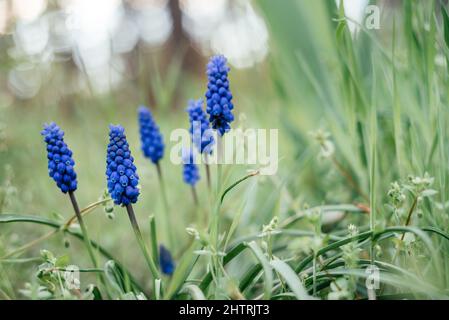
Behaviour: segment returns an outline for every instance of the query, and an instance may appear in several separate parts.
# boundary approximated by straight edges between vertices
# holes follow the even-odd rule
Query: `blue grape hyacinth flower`
[[[194,154],[192,149],[183,149],[182,153],[183,171],[183,179],[185,183],[190,185],[193,186],[197,183],[200,178],[199,171],[197,166],[195,163]]]
[[[141,142],[141,148],[145,157],[149,158],[155,165],[163,157],[164,151],[164,144],[162,135],[157,125],[154,120],[150,110],[144,106],[140,106],[138,110],[138,116],[139,122]]]
[[[207,66],[208,88],[205,95],[207,100],[207,105],[206,110],[209,115],[209,120],[213,129],[216,129],[221,137],[230,130],[230,124],[234,119],[232,112],[234,106],[232,102],[232,96],[229,85],[228,74],[230,69],[227,65],[227,59],[222,55],[216,55],[211,58]]]
[[[119,125],[110,125],[110,142],[107,148],[107,168],[106,173],[108,190],[115,204],[119,205],[126,206],[137,201],[139,194],[139,190],[137,187],[139,179],[129,147],[123,127]]]
[[[190,126],[190,132],[192,136],[192,140],[194,145],[196,146],[200,153],[212,153],[212,147],[214,143],[214,139],[212,133],[208,131],[210,128],[210,124],[206,114],[203,109],[203,99],[197,100],[189,100],[188,105],[187,111],[189,116]]]
[[[162,245],[160,245],[159,249],[160,253],[159,254],[160,258],[159,260],[161,270],[164,274],[168,275],[172,275],[174,271],[175,267],[175,265],[171,254],[169,250],[167,249]]]
[[[72,152],[68,147],[64,141],[64,133],[53,121],[52,123],[44,125],[44,129],[40,133],[46,138],[44,138],[47,145],[47,152],[49,176],[55,181],[58,187],[63,193],[72,192],[77,189],[77,176],[74,169],[75,163],[72,157]]]

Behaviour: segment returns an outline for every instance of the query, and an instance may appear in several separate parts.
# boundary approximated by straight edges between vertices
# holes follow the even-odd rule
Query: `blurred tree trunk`
[[[177,59],[182,59],[180,66],[182,70],[179,77],[176,80],[175,88],[169,102],[170,109],[174,109],[178,106],[184,107],[182,92],[182,80],[186,77],[196,77],[201,76],[204,72],[204,58],[194,49],[188,36],[182,26],[182,12],[179,4],[179,0],[169,0],[168,5],[171,13],[173,24],[172,34],[165,48],[160,60],[161,63],[159,67],[163,77],[170,65]],[[156,94],[152,90],[151,85],[148,94],[148,101],[151,106],[156,106],[157,102],[155,98]]]
[[[194,74],[198,74],[199,72],[203,72],[203,62],[204,58],[194,49],[188,36],[185,32],[182,27],[182,12],[179,5],[179,0],[170,0],[169,5],[172,16],[173,22],[173,32],[171,40],[171,44],[172,56],[176,56],[176,52],[180,51],[185,50],[185,53],[183,57],[183,68],[184,70]]]
[[[170,109],[183,108],[185,103],[182,91],[182,84],[186,77],[198,77],[204,74],[204,58],[196,51],[192,45],[188,35],[183,29],[182,24],[182,11],[179,4],[179,0],[169,0],[168,5],[172,19],[172,33],[167,42],[161,50],[156,52],[149,52],[139,49],[141,58],[138,68],[143,68],[143,75],[145,86],[140,90],[145,90],[145,101],[152,109],[156,109],[160,107],[167,107]],[[175,63],[179,63],[181,69],[175,83],[172,93],[167,102],[168,106],[160,106],[157,98],[158,94],[155,90],[155,87],[149,82],[153,80],[151,74],[159,72],[162,82],[164,83],[170,67]],[[157,63],[150,63],[154,58]],[[176,59],[181,59],[180,63]]]

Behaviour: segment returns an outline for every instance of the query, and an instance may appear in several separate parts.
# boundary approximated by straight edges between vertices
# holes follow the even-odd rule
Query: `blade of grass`
[[[181,258],[179,263],[175,270],[170,283],[166,292],[164,299],[170,299],[179,292],[179,291],[191,272],[198,258],[193,252],[198,249],[198,243],[193,242],[189,248],[184,254]]]
[[[283,261],[278,259],[276,259],[270,262],[271,266],[282,276],[292,291],[295,295],[297,299],[302,300],[308,300],[313,299],[307,292],[297,275],[289,265]]]
[[[38,224],[48,226],[56,229],[60,229],[64,227],[64,225],[46,218],[39,217],[39,216],[26,215],[4,214],[0,214],[0,223],[7,223],[26,222]],[[115,261],[117,267],[121,268],[127,274],[131,281],[135,289],[139,290],[141,293],[146,291],[140,286],[136,280],[129,271],[120,264],[116,258],[103,247],[96,242],[91,239],[91,245],[102,255],[107,259]],[[83,241],[83,237],[80,232],[69,229],[64,229],[64,232],[82,241]]]
[[[157,268],[159,264],[159,255],[158,248],[159,248],[157,239],[157,235],[156,230],[157,230],[156,225],[156,220],[153,214],[149,217],[150,231],[151,251],[153,256],[153,260],[155,261]]]
[[[193,284],[189,284],[189,285],[184,286],[181,292],[185,292],[189,294],[193,299],[194,300],[206,300],[206,298],[204,294],[199,287]]]
[[[238,180],[225,189],[221,196],[220,201],[221,205],[222,204],[224,199],[228,192],[229,192],[239,184],[244,181],[259,174],[259,171],[255,171],[253,172],[252,172]]]
[[[263,253],[259,246],[258,246],[256,242],[253,241],[247,244],[247,245],[251,250],[259,261],[263,268],[265,280],[264,285],[265,290],[264,299],[269,300],[271,296],[271,294],[273,283],[273,276],[272,269],[270,263],[267,258]]]

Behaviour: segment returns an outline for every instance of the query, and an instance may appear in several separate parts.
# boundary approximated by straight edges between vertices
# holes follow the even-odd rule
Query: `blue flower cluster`
[[[192,136],[193,143],[200,153],[211,153],[214,142],[214,137],[209,129],[210,124],[222,137],[230,128],[230,123],[234,121],[232,95],[229,86],[228,73],[230,69],[224,56],[216,55],[211,58],[207,66],[208,86],[206,94],[206,114],[203,109],[203,99],[189,101],[187,110],[190,122],[190,132]],[[107,168],[106,172],[108,189],[115,204],[125,206],[136,202],[139,195],[138,178],[123,127],[110,125],[110,142],[107,149]],[[44,137],[47,144],[48,164],[49,173],[63,193],[77,190],[77,176],[74,170],[75,163],[72,158],[72,152],[68,148],[63,139],[64,133],[54,122],[45,125],[41,133]],[[139,129],[143,154],[156,165],[163,158],[165,146],[159,128],[155,122],[150,110],[141,105],[138,110]],[[183,180],[193,187],[200,179],[198,167],[195,163],[193,149],[189,149],[186,153],[183,149]]]
[[[137,201],[139,194],[139,190],[137,187],[139,178],[136,172],[136,168],[133,163],[134,159],[131,155],[124,131],[123,127],[119,125],[115,126],[110,124],[110,142],[107,149],[107,168],[106,173],[108,190],[115,204],[124,206]]]
[[[197,165],[195,163],[193,150],[189,149],[184,149],[182,150],[183,172],[183,176],[184,182],[192,186],[194,186],[198,181],[200,179],[199,172]]]
[[[217,130],[222,137],[226,132],[230,130],[230,124],[234,119],[232,111],[234,107],[232,101],[232,95],[229,87],[228,74],[230,68],[226,65],[227,61],[225,57],[221,55],[216,55],[211,58],[207,66],[208,85],[208,89],[205,95],[207,100],[207,105],[206,110],[210,117],[209,120],[212,126],[212,128]]]
[[[164,151],[164,146],[163,139],[158,127],[153,118],[151,112],[147,107],[141,106],[138,111],[141,141],[141,146],[144,156],[151,159],[154,164],[157,164],[159,160],[163,157]]]
[[[194,145],[197,147],[200,153],[212,153],[212,147],[214,143],[212,132],[207,131],[210,127],[209,121],[206,114],[203,110],[202,106],[203,104],[203,99],[196,100],[198,101],[192,100],[189,101],[187,111],[189,115],[190,125],[190,131]]]
[[[70,191],[75,191],[77,188],[77,176],[74,167],[75,163],[72,157],[72,151],[67,146],[63,139],[64,133],[54,122],[49,124],[45,124],[41,134],[45,137],[45,141],[47,145],[47,152],[49,176],[55,181],[57,185],[64,194]]]
[[[160,261],[159,261],[161,269],[164,274],[171,275],[173,274],[175,267],[173,259],[169,250],[167,249],[162,245],[160,245],[159,250]]]

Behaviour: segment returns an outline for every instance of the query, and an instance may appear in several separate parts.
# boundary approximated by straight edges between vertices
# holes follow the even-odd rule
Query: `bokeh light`
[[[220,0],[216,1],[196,0],[181,0],[181,6],[183,13],[183,27],[191,37],[196,46],[206,55],[210,52],[224,54],[228,59],[231,65],[237,68],[244,68],[251,67],[256,63],[261,62],[268,52],[268,34],[266,26],[262,18],[257,15],[249,1],[236,1]]]
[[[32,98],[42,90],[46,90],[48,81],[51,77],[67,81],[75,81],[75,83],[66,83],[64,87],[77,88],[81,92],[106,93],[119,87],[125,79],[129,80],[135,77],[135,70],[129,67],[138,64],[136,53],[143,54],[142,58],[146,60],[151,59],[150,55],[161,54],[168,57],[174,52],[182,52],[184,44],[176,43],[179,36],[180,29],[189,44],[206,58],[213,54],[224,54],[234,68],[249,68],[262,61],[268,53],[268,32],[264,21],[256,12],[251,1],[245,0],[232,1],[226,0],[181,0],[177,1],[163,0],[61,0],[50,2],[46,0],[0,0],[0,45],[6,46],[11,65],[6,81],[11,92],[20,99]],[[71,75],[66,77],[52,76],[56,69],[50,66],[54,63],[64,63],[57,66],[64,69]],[[72,74],[77,69],[78,75]],[[66,90],[59,90],[63,95]],[[175,30],[175,25],[181,27]],[[166,46],[169,41],[172,45]]]
[[[256,63],[262,61],[268,51],[268,33],[264,22],[255,12],[248,2],[241,8],[237,8],[235,12],[229,12],[223,22],[217,29],[211,40],[211,46],[214,52],[224,54],[232,65],[238,68],[252,67]]]
[[[356,34],[359,29],[360,29],[360,25],[364,16],[364,11],[370,0],[343,0],[343,5],[345,9],[345,15],[349,18],[348,22],[348,26],[352,34]],[[341,5],[340,4],[340,0],[336,0],[337,6]]]
[[[33,1],[25,0],[12,0],[12,6],[14,15],[20,20],[27,21],[32,21],[41,15],[45,10],[47,6],[47,0],[31,0]]]

